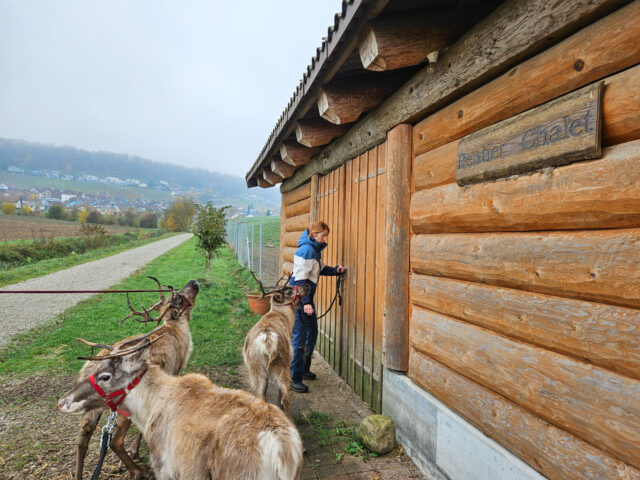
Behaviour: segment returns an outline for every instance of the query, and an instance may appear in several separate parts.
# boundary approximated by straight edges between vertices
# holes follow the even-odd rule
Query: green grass
[[[90,349],[75,341],[78,336],[94,342],[111,343],[127,336],[148,331],[153,326],[146,326],[130,318],[121,326],[118,322],[129,313],[124,295],[104,294],[80,303],[67,311],[52,322],[15,338],[0,353],[0,374],[41,374],[51,372],[76,373],[83,363],[75,357],[87,354]],[[211,368],[235,366],[242,362],[241,347],[246,333],[260,317],[251,313],[244,294],[253,281],[248,271],[239,266],[229,249],[225,247],[211,265],[211,277],[215,281],[203,283],[192,314],[191,327],[194,348],[189,364],[189,371],[206,371]],[[205,261],[195,250],[195,239],[191,239],[156,259],[143,270],[116,287],[124,289],[150,288],[156,286],[145,276],[150,275],[157,277],[164,284],[170,284],[177,288],[182,286],[192,279],[202,280],[205,270]],[[131,294],[133,306],[149,305],[157,300],[156,294]]]
[[[272,216],[268,217],[260,217],[244,218],[236,220],[228,220],[227,225],[227,232],[235,232],[236,224],[249,222],[249,237],[251,234],[251,225],[254,225],[254,240],[256,244],[259,242],[259,226],[262,221],[263,228],[263,244],[278,247],[280,244],[280,228],[281,216]]]
[[[168,234],[146,239],[141,239],[121,245],[117,245],[91,250],[81,254],[43,260],[22,266],[0,271],[0,287],[19,282],[44,275],[80,264],[106,257],[133,248],[175,235],[175,233],[168,233]]]

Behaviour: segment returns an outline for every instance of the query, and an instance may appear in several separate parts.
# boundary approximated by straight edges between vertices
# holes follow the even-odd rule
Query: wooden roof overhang
[[[246,175],[247,186],[268,188],[281,183],[281,192],[290,191],[307,182],[314,173],[326,174],[348,160],[383,142],[388,131],[400,123],[413,123],[508,70],[521,61],[580,28],[590,17],[612,8],[617,0],[595,0],[574,13],[559,5],[551,8],[546,0],[509,0],[501,4],[499,0],[346,0],[312,61],[254,164]],[[437,63],[428,63],[434,52],[439,52]]]

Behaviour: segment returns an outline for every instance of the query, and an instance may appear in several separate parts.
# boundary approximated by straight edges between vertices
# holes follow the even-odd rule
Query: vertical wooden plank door
[[[349,269],[342,287],[343,301],[341,306],[336,302],[328,314],[319,320],[319,336],[317,348],[327,361],[374,410],[381,411],[383,297],[385,268],[384,228],[385,148],[383,144],[363,154],[319,179],[317,199],[318,219],[325,221],[330,227],[329,244],[322,256],[324,263],[332,266],[343,264]],[[321,277],[316,298],[319,316],[326,312],[335,296],[336,277]]]

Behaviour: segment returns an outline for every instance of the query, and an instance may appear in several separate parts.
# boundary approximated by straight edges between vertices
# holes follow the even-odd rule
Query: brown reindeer
[[[158,302],[146,310],[143,306],[142,313],[134,310],[127,296],[128,305],[132,313],[124,319],[136,316],[142,317],[142,322],[164,322],[163,336],[150,347],[150,362],[156,364],[169,373],[176,374],[186,366],[192,349],[192,343],[189,325],[191,310],[195,303],[195,299],[199,291],[199,283],[193,279],[180,290],[171,294],[167,299],[161,294]],[[95,394],[96,406],[90,409],[82,408],[81,432],[77,440],[75,480],[82,480],[85,459],[90,439],[101,416],[108,406],[93,390],[87,392]],[[145,473],[134,461],[125,449],[124,440],[131,423],[123,414],[117,417],[116,430],[111,443],[111,448],[125,465],[134,480],[142,479]],[[100,365],[93,362],[87,362],[81,369],[78,380],[79,384],[88,379],[90,375],[95,374]],[[138,434],[133,445],[133,458],[137,457],[137,453],[142,435]],[[115,344],[118,345],[139,338],[135,336],[126,338]],[[149,315],[150,310],[160,312],[158,317],[154,318]],[[104,349],[98,355],[106,355],[110,350]],[[155,332],[151,337],[154,341],[160,334]],[[156,278],[150,277],[158,283],[159,289],[163,289]],[[60,406],[60,411],[71,411]],[[105,347],[100,345],[91,344],[95,347]],[[77,410],[74,405],[73,410]]]
[[[150,450],[152,467],[158,480],[238,480],[291,480],[299,477],[303,459],[301,439],[295,427],[279,409],[244,391],[219,387],[201,374],[190,374],[178,377],[170,375],[159,366],[149,362],[149,349],[144,348],[138,351],[129,344],[125,346],[116,346],[105,356],[89,357],[95,372],[94,381],[105,396],[127,388],[121,404],[130,414],[133,422],[142,432]],[[100,406],[101,398],[90,391],[97,390],[88,380],[83,380],[60,399],[60,410],[70,413],[82,413]]]
[[[266,292],[260,281],[256,278],[264,296],[271,295],[271,309],[250,330],[245,340],[243,351],[244,362],[247,367],[252,389],[262,400],[266,400],[269,376],[274,375],[279,387],[279,394],[278,403],[288,417],[292,419],[289,396],[291,378],[290,374],[292,330],[295,318],[295,311],[302,297],[308,294],[309,287],[305,285],[301,287],[287,286]]]

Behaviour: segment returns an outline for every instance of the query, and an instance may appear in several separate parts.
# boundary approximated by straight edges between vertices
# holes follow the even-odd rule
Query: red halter
[[[129,417],[129,412],[118,408],[119,405],[127,395],[140,381],[148,369],[145,368],[138,376],[134,378],[126,388],[118,390],[107,395],[95,381],[93,374],[89,376],[89,381],[98,394],[103,398],[110,408],[112,412],[116,412]],[[120,396],[121,397],[115,403],[112,399]]]
[[[297,298],[300,298],[301,296],[298,292],[298,285],[294,285],[296,291],[296,295],[292,301],[288,303],[282,305],[284,306],[288,306],[293,304]]]
[[[185,305],[182,308],[179,314],[180,315],[182,315],[187,308],[189,308],[193,307],[193,303],[187,299],[187,298],[183,293],[177,292],[176,293],[185,301]]]

